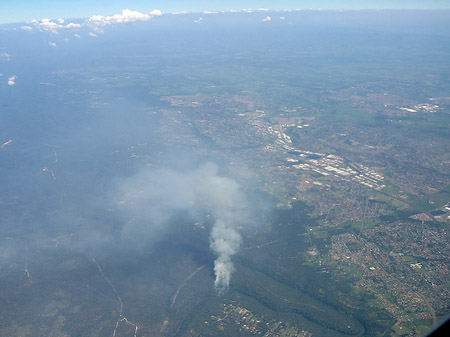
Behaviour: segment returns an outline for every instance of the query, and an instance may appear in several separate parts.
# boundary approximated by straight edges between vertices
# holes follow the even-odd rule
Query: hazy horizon
[[[270,1],[227,1],[224,5],[222,1],[215,0],[206,2],[202,1],[172,1],[168,3],[160,0],[154,1],[150,4],[144,4],[140,1],[133,0],[99,1],[94,2],[85,0],[73,2],[67,0],[55,2],[51,0],[45,0],[38,3],[30,0],[25,0],[18,2],[0,2],[0,24],[17,23],[26,22],[34,19],[51,18],[49,19],[85,18],[94,15],[113,15],[125,9],[147,13],[155,9],[160,10],[164,13],[170,13],[187,12],[196,13],[220,11],[233,11],[248,9],[256,11],[263,9],[274,11],[293,10],[390,10],[450,10],[450,5],[448,1],[438,0],[425,2],[413,0],[385,1],[363,1],[349,0],[336,2],[329,0],[314,1],[310,0],[296,1],[287,0],[274,2]]]

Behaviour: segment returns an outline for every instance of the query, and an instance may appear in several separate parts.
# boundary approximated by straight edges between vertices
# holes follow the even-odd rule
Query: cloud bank
[[[167,170],[161,170],[145,169],[134,176],[120,181],[114,194],[115,203],[127,217],[132,219],[122,228],[122,234],[126,236],[133,232],[154,234],[164,232],[167,228],[171,215],[178,211],[188,211],[194,218],[199,217],[202,212],[210,213],[214,220],[210,235],[210,247],[216,256],[214,269],[215,273],[215,289],[221,294],[227,290],[233,270],[232,256],[238,252],[241,242],[241,237],[236,228],[246,222],[247,218],[246,199],[239,186],[234,180],[219,175],[216,165],[210,163],[193,170],[182,172]]]
[[[84,26],[104,26],[116,23],[124,23],[142,21],[148,21],[156,16],[160,16],[163,14],[161,10],[155,9],[147,13],[142,13],[138,11],[134,11],[126,9],[120,13],[109,16],[98,15],[92,16],[84,20],[79,20],[80,23],[70,22],[66,23],[64,19],[52,20],[45,18],[41,20],[33,19],[30,23],[34,25],[38,29],[42,31],[48,31],[58,35],[58,30],[69,29],[78,29]],[[27,26],[22,26],[21,29],[27,31],[31,31],[33,27]]]
[[[133,11],[128,9],[124,9],[121,14],[117,14],[110,16],[105,16],[99,15],[95,16],[91,16],[88,21],[96,25],[108,25],[112,23],[123,23],[141,21],[148,21],[153,17],[162,15],[162,11],[156,9],[148,13],[142,13],[138,11]]]
[[[62,19],[57,20],[57,22],[52,21],[47,18],[43,18],[45,19],[39,20],[41,21],[34,19],[30,22],[32,23],[40,30],[47,31],[51,32],[55,34],[58,34],[58,30],[63,29],[67,29],[80,28],[82,24],[76,23],[72,23],[64,24],[64,20]],[[25,30],[32,30],[27,26],[23,26],[22,29]]]

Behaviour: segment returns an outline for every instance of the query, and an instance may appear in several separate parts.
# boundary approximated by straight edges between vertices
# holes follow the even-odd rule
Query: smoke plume
[[[181,172],[170,170],[145,169],[133,177],[123,180],[118,184],[119,200],[121,206],[133,220],[128,222],[122,231],[123,236],[133,232],[142,234],[149,233],[154,236],[167,230],[167,224],[172,213],[176,211],[187,211],[194,217],[205,211],[213,216],[214,222],[210,235],[210,247],[216,256],[214,271],[215,271],[215,287],[219,294],[227,291],[233,269],[232,256],[237,253],[241,242],[241,237],[235,226],[242,224],[246,219],[245,197],[238,184],[232,179],[218,175],[217,165],[209,163],[194,170]]]
[[[220,294],[227,290],[230,281],[231,275],[234,269],[233,264],[231,261],[231,256],[235,254],[239,249],[241,238],[238,232],[233,228],[232,224],[228,224],[220,219],[218,219],[213,227],[210,238],[211,242],[210,246],[217,256],[214,269],[216,278],[215,281],[215,287]]]

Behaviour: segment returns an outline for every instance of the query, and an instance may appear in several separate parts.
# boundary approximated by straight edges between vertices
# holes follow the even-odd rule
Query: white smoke
[[[215,287],[219,293],[225,292],[228,288],[231,277],[231,274],[234,270],[233,264],[230,257],[238,251],[241,240],[241,236],[234,228],[232,224],[228,224],[220,219],[216,221],[216,222],[211,232],[210,239],[211,239],[210,248],[216,253],[217,257],[214,268],[216,278],[215,281]]]
[[[143,233],[148,232],[163,232],[172,213],[178,210],[184,210],[189,211],[193,214],[198,214],[201,210],[209,212],[215,220],[210,236],[210,247],[217,257],[215,261],[215,289],[221,294],[227,290],[233,270],[232,256],[238,252],[242,238],[235,227],[242,223],[245,217],[245,197],[238,184],[232,179],[218,175],[217,166],[210,163],[193,170],[181,172],[170,170],[161,170],[147,169],[130,178],[125,179],[119,183],[120,205],[134,218],[140,221],[130,222],[122,229],[125,234],[135,231]]]

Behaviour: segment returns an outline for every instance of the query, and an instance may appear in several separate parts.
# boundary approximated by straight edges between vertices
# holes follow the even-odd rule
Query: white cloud
[[[54,22],[50,21],[50,19],[46,18],[45,18],[40,21],[35,19],[34,19],[31,21],[37,28],[41,30],[50,31],[56,34],[57,34],[57,29],[62,28],[62,25],[60,25]]]
[[[14,76],[10,76],[8,79],[8,85],[11,86],[15,85],[16,84],[15,81],[17,77],[16,75],[12,75]]]
[[[203,22],[203,18],[201,16],[198,20],[194,20],[195,23],[200,24]]]
[[[120,23],[142,21],[147,21],[156,16],[160,16],[164,13],[159,9],[155,9],[147,13],[143,13],[126,9],[121,12],[122,13],[109,16],[97,15],[91,17],[80,23],[71,22],[67,23],[64,19],[52,20],[45,18],[41,20],[34,19],[30,22],[41,31],[48,31],[57,34],[60,29],[75,29],[80,28],[83,26],[89,26],[94,29],[98,33],[103,33],[100,28],[97,29],[92,27],[101,27],[113,23]],[[22,26],[21,30],[31,31],[33,27],[27,26]]]
[[[30,22],[33,23],[39,30],[49,31],[55,34],[58,34],[58,30],[61,29],[65,29],[80,28],[82,24],[70,23],[66,24],[68,25],[64,25],[64,20],[59,18],[58,23],[50,20],[51,19],[45,18],[41,20],[40,21],[35,19],[34,19]],[[21,28],[23,29],[28,26],[25,26]],[[31,30],[31,26],[30,29],[24,29],[27,30]]]
[[[164,13],[162,11],[158,9],[155,9],[150,12],[149,13],[150,16],[160,16]]]
[[[89,32],[88,35],[92,37],[98,37],[98,35],[93,32]]]
[[[269,9],[265,8],[259,8],[258,11],[269,11]]]
[[[6,52],[4,50],[1,54],[0,52],[0,58],[6,61],[10,61],[11,57],[9,56],[11,55]]]
[[[74,37],[79,38],[80,38],[80,35],[76,33],[75,32]]]
[[[187,11],[175,11],[177,12],[173,12],[170,14],[177,15],[182,15],[190,13]]]
[[[243,9],[239,10],[229,10],[230,13],[252,13],[255,11],[252,9]]]
[[[267,18],[262,19],[263,22],[266,22],[271,21],[271,17],[269,16],[265,17]]]
[[[153,17],[162,15],[162,11],[155,9],[148,13],[142,13],[137,11],[133,11],[128,9],[124,9],[121,14],[117,14],[110,16],[101,16],[103,15],[91,16],[88,21],[97,25],[107,25],[113,23],[121,23],[141,21],[148,21]]]
[[[280,17],[280,20],[285,20],[287,18],[283,17]]]
[[[216,11],[205,11],[202,13],[207,14],[217,14],[220,12]]]
[[[81,24],[74,23],[70,23],[68,24],[63,28],[70,28],[68,29],[73,28],[80,28],[81,26]]]
[[[54,42],[48,42],[49,45],[53,47],[56,47],[58,45]]]

